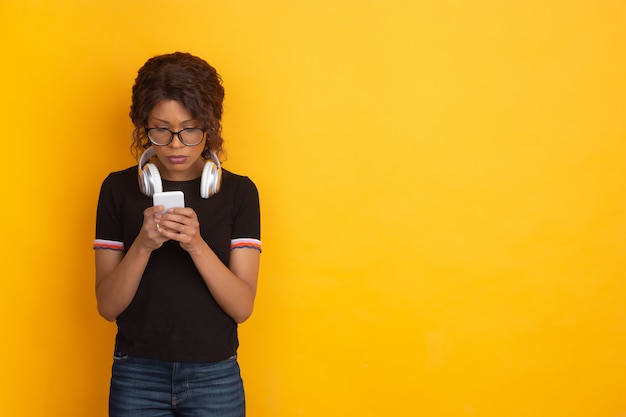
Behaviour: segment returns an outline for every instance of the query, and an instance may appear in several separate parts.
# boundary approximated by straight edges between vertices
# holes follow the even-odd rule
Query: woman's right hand
[[[141,230],[138,237],[139,243],[142,247],[150,251],[153,251],[159,248],[169,239],[159,232],[159,218],[165,208],[162,206],[153,206],[146,209],[143,211],[144,218]]]

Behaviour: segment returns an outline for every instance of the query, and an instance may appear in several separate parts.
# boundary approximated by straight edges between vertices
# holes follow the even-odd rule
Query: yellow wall
[[[98,317],[95,306],[92,244],[98,189],[107,172],[130,166],[129,92],[137,69],[151,55],[183,49],[205,57],[223,74],[227,95],[224,131],[229,157],[226,168],[252,176],[262,196],[264,251],[256,313],[241,329],[241,358],[251,417],[340,416],[622,417],[626,415],[626,261],[626,2],[615,0],[419,0],[128,1],[0,0],[2,162],[0,314],[2,319],[0,416],[105,416],[114,326]]]

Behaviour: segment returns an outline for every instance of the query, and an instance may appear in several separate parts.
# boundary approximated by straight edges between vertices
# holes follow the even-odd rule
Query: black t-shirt
[[[235,354],[238,346],[237,323],[221,309],[211,294],[187,252],[176,241],[169,241],[152,253],[136,294],[130,305],[117,318],[116,350],[128,355],[153,359],[184,362],[213,362],[223,360]],[[220,192],[208,199],[200,197],[200,179],[179,182],[163,180],[163,191],[182,190],[185,195],[185,205],[194,209],[199,219],[201,236],[227,267],[231,251],[241,247],[261,249],[259,200],[256,185],[248,178],[223,170]],[[152,205],[152,198],[144,195],[139,190],[136,166],[109,175],[102,184],[97,211],[95,249],[127,251],[140,231],[143,221],[143,211]]]

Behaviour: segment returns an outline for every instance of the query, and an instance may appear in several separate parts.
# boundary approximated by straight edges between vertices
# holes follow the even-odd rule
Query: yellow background
[[[255,315],[241,327],[241,357],[250,417],[337,416],[626,417],[626,261],[626,3],[622,0],[485,0],[137,1],[1,0],[2,61],[0,83],[2,140],[0,225],[1,241],[0,315],[2,319],[0,416],[105,416],[114,327],[96,315],[92,242],[100,181],[111,171],[130,166],[129,94],[136,72],[149,56],[181,49],[204,57],[222,73],[226,90],[224,129],[228,154],[225,168],[251,176],[261,193],[264,252]]]

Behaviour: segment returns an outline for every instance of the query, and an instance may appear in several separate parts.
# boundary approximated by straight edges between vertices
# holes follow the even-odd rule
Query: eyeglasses
[[[146,133],[151,142],[155,145],[160,146],[165,146],[171,143],[175,135],[177,135],[179,140],[186,146],[194,146],[199,144],[204,138],[205,130],[201,128],[186,128],[176,132],[170,130],[166,128],[147,128]]]

